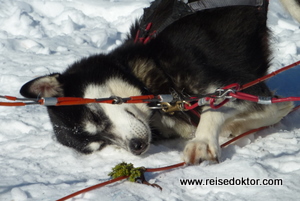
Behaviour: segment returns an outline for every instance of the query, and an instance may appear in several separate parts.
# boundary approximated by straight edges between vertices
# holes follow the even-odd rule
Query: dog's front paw
[[[194,165],[199,164],[203,161],[205,160],[209,160],[218,162],[218,159],[220,155],[220,149],[217,143],[211,143],[201,140],[192,140],[194,141],[190,141],[186,146],[183,153],[184,155],[184,161],[189,165]]]

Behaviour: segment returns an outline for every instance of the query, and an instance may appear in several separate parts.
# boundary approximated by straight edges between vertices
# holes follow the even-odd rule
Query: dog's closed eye
[[[126,110],[127,113],[135,118],[136,118],[136,115],[130,111],[128,110]]]

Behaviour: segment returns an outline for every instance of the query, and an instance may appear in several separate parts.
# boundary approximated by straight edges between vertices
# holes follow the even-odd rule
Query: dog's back
[[[265,75],[269,66],[269,57],[270,53],[268,41],[268,30],[266,24],[267,14],[265,10],[260,7],[250,6],[236,6],[234,7],[227,7],[204,10],[174,21],[171,25],[166,27],[160,32],[147,44],[145,48],[137,51],[143,51],[160,52],[158,60],[165,60],[171,56],[168,60],[169,65],[165,65],[164,68],[171,77],[180,77],[183,68],[191,72],[206,71],[202,73],[190,73],[191,79],[198,79],[210,84],[211,80],[219,80],[216,84],[220,86],[226,84],[237,82],[243,84],[261,76]],[[150,13],[142,17],[140,21],[133,26],[127,43],[133,43],[140,27],[145,28],[149,22],[153,24],[148,33],[156,33],[174,13],[172,13],[177,1],[169,0],[164,1],[155,1],[150,8],[146,11]],[[186,93],[192,94],[193,89],[189,89],[188,83],[181,83],[181,89],[184,85]],[[158,11],[163,10],[162,14],[157,15],[156,12],[152,12],[151,7],[157,9]],[[170,89],[168,85],[163,93],[168,93]],[[264,7],[267,7],[267,1],[265,1]],[[154,88],[152,93],[157,93]],[[193,74],[198,77],[193,78]],[[206,86],[197,86],[199,88]]]

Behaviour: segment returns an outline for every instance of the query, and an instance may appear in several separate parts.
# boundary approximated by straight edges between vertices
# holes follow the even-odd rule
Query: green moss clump
[[[112,172],[111,172],[107,175],[110,176],[114,179],[118,177],[124,176],[128,176],[128,180],[132,182],[135,182],[137,178],[143,178],[143,173],[145,170],[146,169],[142,167],[136,168],[135,169],[132,163],[130,163],[128,164],[124,162],[121,163],[117,165],[113,168],[112,167]]]

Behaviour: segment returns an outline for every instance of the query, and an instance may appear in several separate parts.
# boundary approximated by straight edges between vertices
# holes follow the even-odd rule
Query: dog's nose
[[[133,138],[135,139],[131,139],[129,145],[130,150],[133,154],[138,155],[142,154],[147,148],[148,147],[148,143],[144,140],[139,138]]]

